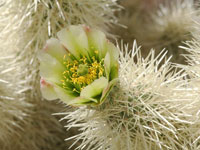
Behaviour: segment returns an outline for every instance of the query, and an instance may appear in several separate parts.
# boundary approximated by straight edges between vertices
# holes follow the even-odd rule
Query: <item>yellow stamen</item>
[[[66,53],[64,56],[64,59],[66,59]]]
[[[75,88],[73,88],[73,91],[76,92],[81,93]]]
[[[93,55],[92,60],[93,62],[90,64],[87,63],[89,62],[85,56],[78,60],[80,61],[75,60],[70,62],[71,61],[68,61],[64,60],[64,64],[66,65],[66,69],[63,73],[64,80],[60,81],[63,83],[63,88],[66,84],[66,82],[70,82],[76,86],[80,87],[80,91],[78,89],[74,88],[73,91],[78,92],[79,92],[86,86],[89,84],[90,84],[96,79],[104,75],[103,59],[102,61],[101,59],[99,63]],[[98,54],[98,52],[96,49],[95,53]],[[64,55],[64,58],[66,58],[66,55]]]

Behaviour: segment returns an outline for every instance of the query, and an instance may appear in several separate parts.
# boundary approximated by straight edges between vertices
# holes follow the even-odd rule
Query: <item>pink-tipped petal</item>
[[[41,92],[43,97],[48,100],[54,100],[58,98],[56,92],[55,94],[54,86],[48,82],[43,79],[41,79],[40,82],[41,88]]]

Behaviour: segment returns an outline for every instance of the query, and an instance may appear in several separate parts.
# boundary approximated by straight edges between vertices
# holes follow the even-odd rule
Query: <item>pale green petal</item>
[[[80,97],[76,98],[72,100],[67,104],[77,106],[79,105],[92,104],[96,104],[99,102],[97,100],[92,98],[91,98]]]
[[[111,66],[113,66],[113,64],[118,63],[119,53],[119,49],[112,43],[108,41],[107,40],[107,44],[106,47],[109,53],[110,53],[111,59]]]
[[[41,78],[42,76],[45,80],[52,81],[50,82],[61,84],[61,81],[60,81],[62,78],[64,70],[65,72],[65,67],[56,59],[49,55],[49,54],[41,52],[40,54],[39,52],[38,58],[40,61],[40,72]]]
[[[42,95],[45,99],[50,100],[54,100],[58,98],[58,97],[54,89],[54,86],[48,82],[43,79],[41,79],[40,85],[42,86],[40,87]]]
[[[110,66],[111,68],[110,63],[110,55],[111,54],[107,53],[104,60],[104,66],[106,74],[107,79],[109,79],[110,73]]]
[[[105,88],[104,89],[102,93],[102,96],[100,100],[100,104],[103,103],[106,98],[110,92],[113,86],[117,83],[118,79],[118,78],[113,79],[115,80],[110,81],[107,87]]]
[[[110,78],[111,80],[117,78],[118,78],[119,66],[118,62],[117,64],[116,62],[111,68],[110,74]]]
[[[118,75],[119,63],[118,65],[119,52],[118,48],[115,47],[114,44],[113,44],[109,42],[107,44],[107,48],[108,52],[110,55],[110,78],[108,79],[112,79],[111,80],[118,77]]]
[[[71,27],[62,30],[57,33],[57,35],[62,44],[68,49],[71,54],[72,54],[78,59],[80,58],[80,54],[87,56],[88,54],[87,49],[88,51],[88,41],[87,36],[82,26],[69,26]]]
[[[61,87],[56,85],[55,88],[54,88],[57,95],[61,100],[68,104],[71,100],[75,99],[76,97],[73,92],[74,91],[69,91]]]
[[[69,29],[63,29],[57,33],[57,35],[62,44],[63,44],[70,53],[78,59],[80,58],[80,54],[79,53],[76,49],[75,46],[76,44],[72,37],[70,32]]]
[[[83,52],[85,55],[86,53],[87,48],[88,50],[88,39],[83,26],[81,25],[77,26],[73,26],[73,25],[69,27],[69,29],[71,33],[71,34],[76,42],[77,43],[76,48],[80,48],[78,49]]]
[[[104,33],[98,30],[94,29],[89,29],[89,32],[87,32],[89,45],[91,51],[92,49],[93,51],[98,50],[99,54],[98,54],[100,59],[105,57],[107,51],[106,49],[106,45],[107,41],[106,37]]]
[[[45,46],[43,51],[47,53],[53,57],[54,57],[61,63],[63,62],[63,58],[65,54],[67,57],[67,52],[63,45],[56,39],[54,38],[50,38],[52,39],[47,40],[46,46]]]
[[[97,79],[90,84],[85,87],[81,92],[80,95],[81,97],[92,98],[101,94],[104,88],[107,87],[108,83],[108,79],[107,79],[104,77],[99,77],[101,78]]]

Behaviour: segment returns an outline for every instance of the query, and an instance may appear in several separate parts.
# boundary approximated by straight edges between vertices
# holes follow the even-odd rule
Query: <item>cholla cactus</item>
[[[106,97],[116,81],[116,79],[118,76],[118,51],[116,47],[110,42],[106,39],[105,35],[101,31],[94,29],[81,25],[77,26],[71,26],[58,32],[58,40],[53,38],[47,41],[47,45],[45,46],[44,50],[39,53],[38,57],[40,61],[40,73],[42,77],[41,82],[41,89],[42,93],[45,98],[50,100],[59,98],[68,104],[75,105],[86,105],[84,104],[93,105],[97,105],[103,103]]]
[[[95,108],[90,108],[82,107],[72,112],[62,113],[66,116],[62,119],[68,119],[67,128],[78,127],[80,128],[81,133],[70,138],[67,140],[75,139],[75,143],[80,140],[82,140],[82,144],[76,149],[99,150],[151,150],[164,150],[166,149],[181,150],[189,149],[193,147],[192,139],[191,135],[194,130],[195,121],[198,120],[198,116],[195,116],[193,110],[199,108],[199,103],[197,99],[195,99],[195,93],[186,88],[187,80],[180,80],[186,75],[182,71],[176,72],[169,72],[174,69],[170,65],[168,58],[163,65],[159,66],[167,53],[163,51],[155,58],[155,52],[151,51],[149,55],[144,60],[141,56],[140,51],[135,42],[134,41],[133,50],[128,53],[128,47],[125,47],[125,50],[120,53],[119,83],[114,87],[104,104]],[[136,58],[137,62],[134,61]]]
[[[194,21],[198,18],[199,14],[197,9],[195,7],[195,3],[191,0],[160,0],[138,1],[136,0],[132,1],[126,1],[129,2],[123,14],[123,11],[120,18],[121,22],[120,23],[125,25],[129,28],[122,30],[122,32],[118,32],[122,37],[124,41],[131,43],[135,38],[139,44],[142,45],[142,54],[146,56],[149,52],[149,49],[154,48],[157,55],[164,47],[169,51],[168,56],[174,55],[170,61],[177,63],[185,64],[185,58],[180,55],[186,52],[178,47],[183,44],[184,41],[190,40],[194,37],[190,32],[195,32],[199,33],[197,29],[194,28]],[[133,5],[135,9],[128,11],[130,6],[132,2],[138,2]],[[147,5],[150,6],[152,7],[147,7]],[[151,3],[151,5],[148,4]]]
[[[197,37],[196,33],[197,34],[196,32],[192,34],[194,34],[196,38],[191,41],[189,41],[185,42],[185,45],[180,47],[181,48],[187,51],[190,54],[184,55],[188,63],[188,65],[181,65],[181,67],[185,69],[190,79],[189,85],[191,89],[195,92],[196,92],[198,102],[200,99],[200,92],[199,94],[200,88],[200,47],[199,34]],[[194,127],[193,132],[194,132],[192,135],[193,149],[199,149],[200,147],[199,140],[200,142],[200,123],[199,118],[198,118],[195,123],[193,129]],[[199,107],[195,109],[193,109],[194,115],[199,117]],[[198,24],[196,24],[197,26],[197,30],[198,28]]]
[[[10,43],[9,46],[6,46],[5,34],[2,32],[0,34],[0,46],[1,44],[0,53],[0,115],[1,119],[0,124],[0,145],[1,149],[4,149],[4,146],[10,144],[10,138],[14,135],[12,134],[18,135],[17,131],[23,130],[22,129],[21,124],[27,121],[25,121],[25,120],[29,114],[33,112],[31,110],[34,106],[29,102],[25,100],[23,91],[25,91],[27,87],[24,87],[20,85],[24,82],[20,80],[16,80],[16,79],[21,78],[21,67],[14,63],[17,61],[15,59],[16,55],[11,52],[13,47],[12,47]],[[3,13],[5,10],[4,6],[3,8],[4,1],[0,1],[0,11],[2,12],[0,15],[1,20],[3,17]],[[0,21],[0,30],[1,32],[6,26],[6,19]],[[10,42],[14,44],[14,40],[13,38]]]
[[[30,70],[26,67],[27,63],[23,64],[19,63],[19,60],[16,60],[16,54],[11,50],[15,49],[16,51],[15,43],[18,37],[10,39],[13,43],[7,46],[5,41],[0,41],[1,45],[0,68],[0,115],[1,118],[0,125],[0,144],[1,150],[14,150],[12,149],[25,150],[30,149],[34,150],[38,150],[42,148],[49,149],[49,150],[60,145],[59,149],[63,149],[67,147],[67,143],[62,143],[63,139],[66,138],[65,131],[62,124],[58,122],[59,118],[51,115],[51,113],[59,112],[62,108],[62,105],[59,105],[58,102],[39,101],[39,91],[37,96],[35,92],[33,95],[29,95],[31,90],[33,90],[31,86],[24,86],[27,84],[27,80],[31,75],[28,76]],[[5,35],[1,34],[1,38],[5,40]],[[23,79],[23,75],[27,75],[27,77]]]
[[[56,103],[52,102],[41,101],[42,98],[40,93],[39,84],[39,79],[37,53],[44,45],[49,36],[56,35],[54,34],[66,25],[84,23],[98,28],[99,27],[106,32],[109,26],[116,24],[116,20],[113,14],[115,10],[119,8],[115,1],[93,0],[54,0],[56,1],[48,0],[8,0],[2,2],[0,5],[1,12],[0,17],[0,28],[1,32],[0,36],[1,48],[1,56],[10,57],[10,53],[15,61],[8,60],[10,61],[6,68],[2,65],[0,73],[1,80],[0,87],[2,87],[7,83],[1,83],[8,80],[10,88],[13,92],[11,96],[10,91],[5,89],[3,94],[1,91],[0,97],[5,96],[1,106],[3,105],[7,107],[11,104],[14,112],[20,108],[21,112],[18,116],[18,118],[13,117],[10,111],[7,117],[3,117],[0,124],[0,133],[5,133],[6,138],[11,140],[7,140],[3,137],[0,141],[0,147],[7,150],[15,148],[20,150],[27,149],[31,149],[36,150],[44,148],[55,149],[59,143],[62,143],[64,135],[62,125],[57,121],[57,117],[49,115],[53,113],[62,111],[62,106]],[[10,70],[16,67],[17,66],[18,70],[10,73],[10,79],[7,75],[3,74],[5,70]],[[12,132],[7,129],[15,129],[15,122],[24,132]],[[6,96],[14,97],[12,103],[8,104],[8,99],[5,99]],[[4,125],[8,125],[6,128],[1,126],[1,122]],[[25,113],[27,109],[33,113]],[[1,116],[6,116],[3,112],[1,111]],[[9,108],[3,108],[2,110],[9,110]],[[33,106],[31,110],[28,106],[29,105]],[[60,146],[60,149],[67,146]],[[43,111],[34,107],[41,108]],[[32,136],[36,137],[33,141]],[[10,125],[7,123],[10,119]],[[17,102],[17,106],[13,104]],[[37,117],[33,116],[37,113]],[[26,135],[22,136],[25,132]],[[26,140],[26,142],[20,142]],[[14,116],[17,115],[15,112]],[[45,140],[46,142],[46,148],[45,145]]]
[[[180,63],[184,64],[186,63],[184,57],[180,55],[185,53],[186,52],[179,48],[179,46],[183,44],[184,41],[190,40],[194,37],[190,34],[195,30],[194,27],[194,20],[198,15],[197,10],[195,10],[194,4],[193,0],[181,0],[183,1],[175,0],[176,1],[171,0],[173,1],[168,1],[163,3],[160,7],[156,14],[152,14],[152,24],[151,22],[146,26],[144,31],[146,36],[140,35],[139,39],[144,46],[148,48],[154,48],[160,51],[164,48],[165,48],[169,51],[168,55],[173,55],[172,62]]]
[[[189,65],[188,66],[184,66],[184,67],[187,71],[187,73],[191,76],[189,77],[195,78],[199,78],[200,80],[200,66],[199,68],[200,62],[200,42],[197,40],[191,40],[193,41],[189,41],[185,42],[185,46],[183,46],[179,47],[185,50],[190,54],[186,55],[185,56],[187,60]]]
[[[146,59],[142,58],[139,49],[134,42],[133,49],[129,54],[127,46],[120,54],[119,82],[112,88],[104,89],[116,76],[117,67],[111,67],[115,63],[111,54],[105,55],[104,67],[101,63],[98,72],[99,74],[104,68],[103,76],[99,76],[100,79],[104,78],[107,79],[103,88],[94,95],[87,96],[95,92],[90,83],[82,88],[90,87],[84,96],[89,97],[92,103],[102,104],[91,107],[79,101],[82,106],[74,111],[65,113],[67,115],[62,119],[69,119],[67,126],[68,128],[79,127],[81,133],[74,136],[68,139],[75,139],[74,145],[77,149],[100,150],[149,150],[172,149],[174,150],[199,149],[199,126],[199,84],[195,85],[199,75],[198,67],[199,63],[195,56],[190,57],[192,64],[190,68],[192,80],[192,87],[189,81],[181,79],[186,75],[182,71],[176,72],[170,72],[174,69],[167,59],[163,65],[160,64],[166,54],[163,50],[157,58],[152,50]],[[2,54],[0,60],[0,102],[0,117],[1,115],[0,130],[1,135],[0,142],[0,147],[4,150],[11,150],[14,148],[20,150],[56,149],[59,144],[59,149],[63,149],[67,146],[62,141],[65,136],[63,130],[62,125],[58,122],[56,117],[50,114],[61,111],[63,105],[59,105],[57,101],[41,101],[42,98],[39,90],[39,83],[38,62],[36,54],[42,47],[49,36],[55,36],[56,32],[65,25],[84,23],[94,27],[102,27],[105,32],[108,26],[115,23],[115,17],[113,17],[113,12],[118,6],[115,1],[95,0],[30,0],[8,0],[0,6],[2,10],[0,16],[0,39]],[[187,35],[187,31],[191,31],[191,15],[183,15],[184,11],[179,8],[185,8],[185,11],[190,12],[194,10],[192,1],[184,0],[174,6],[170,6],[175,14],[176,18],[168,11],[161,11],[162,15],[167,16],[163,22],[161,18],[155,20],[155,32],[160,30],[168,36],[168,30],[164,30],[167,22],[176,21],[184,16],[187,21],[181,29],[181,35]],[[79,75],[85,75],[87,71],[87,65],[78,64],[80,68],[76,70]],[[45,95],[47,99],[56,98],[61,98],[59,94],[54,96],[54,90]],[[78,43],[69,45],[71,41],[69,43],[65,45],[69,50],[75,46],[76,48],[73,55],[80,54],[80,52],[76,52]],[[158,37],[149,39],[156,39],[162,42],[163,35],[158,32]],[[13,54],[12,57],[3,57],[6,55],[5,50]],[[174,45],[173,40],[167,38],[168,44]],[[45,83],[49,78],[43,74],[45,79],[41,82]],[[82,142],[79,146],[75,145],[78,141]],[[41,64],[45,61],[41,55]],[[91,82],[95,82],[96,78],[92,78]],[[178,24],[178,30],[183,25]],[[199,46],[194,42],[194,48]],[[59,56],[54,53],[53,57]],[[182,15],[177,15],[180,11]],[[168,45],[163,45],[169,49]],[[76,93],[77,97],[81,95]],[[179,45],[176,40],[175,44]],[[61,42],[64,38],[60,38]]]
[[[0,56],[0,61],[0,119],[1,117],[0,126],[0,141],[3,141],[5,145],[9,145],[9,137],[11,137],[13,133],[18,134],[16,130],[21,130],[21,128],[20,124],[25,121],[26,117],[31,113],[32,105],[23,98],[23,94],[20,95],[16,89],[25,90],[20,85],[18,81],[13,82],[12,75],[20,69],[16,66],[8,66],[10,65],[9,61],[12,62],[14,58],[13,56],[7,57]],[[2,143],[0,142],[0,147],[3,147]],[[18,74],[17,73],[16,78]]]
[[[181,65],[181,67],[185,69],[190,79],[190,86],[195,89],[196,92],[197,90],[197,94],[200,88],[200,65],[199,67],[200,63],[200,44],[199,40],[195,39],[194,40],[185,42],[185,46],[183,46],[179,47],[187,51],[190,54],[184,55],[187,60],[188,64],[189,65]]]

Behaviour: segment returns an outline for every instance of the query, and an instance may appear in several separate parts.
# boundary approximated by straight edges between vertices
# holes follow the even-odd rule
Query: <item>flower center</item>
[[[83,76],[87,74],[88,74],[88,68],[87,64],[80,64],[78,67],[77,71],[78,75]]]
[[[78,61],[76,59],[72,59],[72,61],[66,60],[65,61],[66,56],[64,56],[64,59],[63,64],[65,65],[66,69],[63,73],[63,80],[61,80],[63,87],[64,88],[69,89],[77,93],[80,93],[83,88],[94,81],[96,79],[100,78],[100,77],[105,75],[104,67],[103,65],[104,59],[101,59],[99,62],[98,59],[93,56],[92,59],[89,59],[84,56]]]

